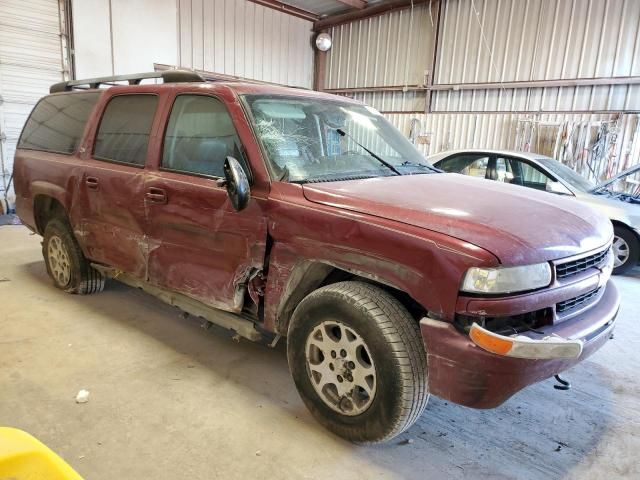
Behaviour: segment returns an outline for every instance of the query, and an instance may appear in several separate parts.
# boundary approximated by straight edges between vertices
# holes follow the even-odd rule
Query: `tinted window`
[[[144,166],[151,128],[158,98],[154,95],[119,95],[110,100],[104,112],[96,138],[94,153],[95,158],[108,160]]]
[[[54,95],[43,98],[35,107],[24,127],[18,147],[22,148],[69,154],[75,152],[80,142],[88,118],[99,97],[99,92]]]
[[[226,108],[221,101],[211,97],[199,95],[179,95],[174,103],[165,135],[164,144],[162,166],[167,169],[179,171],[220,177],[224,176],[223,167],[226,157],[231,155],[241,161],[240,143],[234,127]]]

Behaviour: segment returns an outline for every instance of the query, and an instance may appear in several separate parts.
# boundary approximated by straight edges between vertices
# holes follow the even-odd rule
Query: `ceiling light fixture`
[[[315,44],[318,50],[325,52],[331,48],[332,44],[332,40],[331,36],[327,33],[320,33],[315,40]]]

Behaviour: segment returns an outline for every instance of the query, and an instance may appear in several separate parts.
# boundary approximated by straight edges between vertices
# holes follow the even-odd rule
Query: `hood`
[[[640,164],[632,167],[628,169],[623,171],[607,180],[604,181],[596,185],[592,191],[595,191],[605,187],[624,177],[628,176],[636,172],[640,171]]]
[[[378,178],[303,185],[303,192],[308,201],[371,215],[445,234],[474,244],[494,254],[505,265],[518,265],[553,260],[577,254],[603,246],[612,236],[612,227],[607,217],[576,200],[516,186],[478,179],[457,174],[432,174]]]
[[[624,201],[611,196],[577,192],[576,198],[601,212],[609,218],[625,224],[635,229],[640,229],[640,205]]]

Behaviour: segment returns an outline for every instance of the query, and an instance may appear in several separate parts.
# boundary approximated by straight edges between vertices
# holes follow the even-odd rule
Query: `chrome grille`
[[[556,313],[562,313],[578,307],[579,306],[587,302],[597,295],[601,289],[600,287],[586,293],[564,301],[560,302],[556,304]]]
[[[602,251],[585,257],[560,264],[555,265],[556,273],[556,278],[561,279],[581,272],[604,263],[606,259],[609,250],[606,249]]]

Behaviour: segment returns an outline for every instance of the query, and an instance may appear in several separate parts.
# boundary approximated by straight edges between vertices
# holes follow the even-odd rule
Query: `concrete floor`
[[[40,252],[40,239],[19,226],[0,226],[0,424],[22,428],[42,440],[88,479],[268,478],[520,478],[640,478],[640,376],[637,372],[640,359],[640,330],[637,326],[640,303],[640,271],[615,280],[624,297],[615,340],[566,375],[575,387],[569,392],[555,391],[552,379],[528,388],[494,411],[475,411],[432,398],[422,418],[405,434],[387,445],[365,448],[349,444],[323,430],[306,411],[289,376],[284,349],[233,341],[222,331],[204,331],[196,319],[182,319],[178,311],[141,292],[111,281],[103,294],[83,297],[65,294],[49,284]],[[88,404],[76,404],[73,398],[82,387],[91,391]]]

